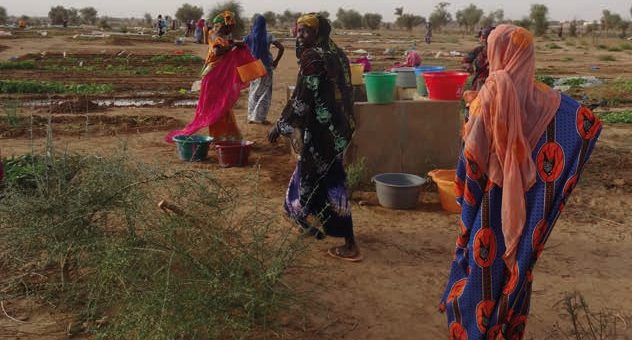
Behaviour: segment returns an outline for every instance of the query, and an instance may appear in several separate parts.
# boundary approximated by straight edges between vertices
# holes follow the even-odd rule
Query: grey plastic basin
[[[396,86],[403,88],[416,88],[417,84],[415,74],[415,69],[412,67],[401,67],[392,69],[392,73],[393,72],[397,74]]]
[[[417,205],[421,185],[427,182],[425,179],[415,175],[403,173],[385,173],[374,176],[372,179],[376,186],[376,190],[379,203],[386,208],[397,209],[414,209]]]

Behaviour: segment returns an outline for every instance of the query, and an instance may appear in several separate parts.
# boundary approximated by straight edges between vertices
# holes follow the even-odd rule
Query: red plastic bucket
[[[236,141],[219,141],[215,142],[215,146],[217,153],[219,164],[222,167],[244,166],[248,164],[248,160],[251,148],[254,142],[248,141],[234,142]]]
[[[432,72],[422,73],[425,80],[429,98],[436,100],[460,100],[463,94],[464,86],[469,74],[465,72],[449,71],[444,72]]]

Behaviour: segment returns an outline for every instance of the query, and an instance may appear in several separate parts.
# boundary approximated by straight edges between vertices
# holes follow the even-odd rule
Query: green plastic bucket
[[[181,136],[174,136],[172,140],[175,142],[179,158],[184,161],[202,161],[207,158],[210,144],[213,142],[213,138],[209,136],[192,135],[188,136],[183,135]]]
[[[385,72],[370,72],[364,74],[365,85],[367,94],[367,99],[369,103],[380,104],[388,104],[394,102],[397,77],[397,73]]]

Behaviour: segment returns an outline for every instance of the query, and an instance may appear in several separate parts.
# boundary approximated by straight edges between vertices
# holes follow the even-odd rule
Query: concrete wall
[[[346,155],[346,163],[353,162],[362,158],[366,159],[367,173],[364,180],[368,182],[373,175],[389,172],[402,172],[425,176],[428,171],[438,168],[454,168],[460,151],[460,131],[463,123],[461,118],[459,101],[398,101],[392,104],[384,105],[371,104],[363,102],[355,103],[355,110],[356,130],[351,144]]]

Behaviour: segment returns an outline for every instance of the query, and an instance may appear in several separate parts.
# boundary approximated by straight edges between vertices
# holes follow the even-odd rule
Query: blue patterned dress
[[[491,183],[475,162],[462,154],[458,162],[456,184],[458,201],[462,208],[460,224],[460,233],[456,241],[456,250],[445,292],[441,300],[441,309],[446,311],[451,339],[523,339],[529,310],[534,266],[542,251],[555,223],[577,183],[592,152],[601,130],[601,124],[591,111],[567,96],[562,95],[560,107],[531,154],[536,166],[536,182],[526,194],[526,223],[518,246],[515,268],[507,268],[502,258],[505,248],[501,219],[502,188]]]

